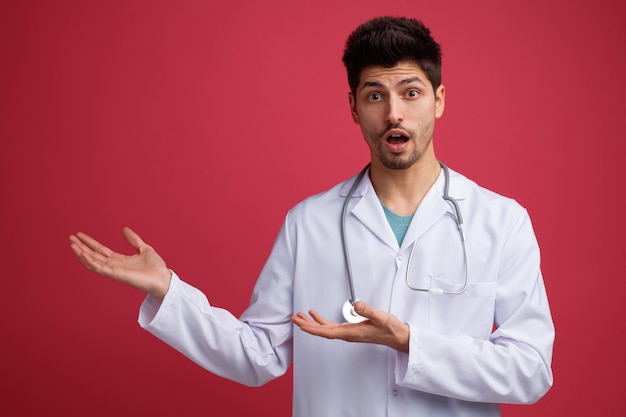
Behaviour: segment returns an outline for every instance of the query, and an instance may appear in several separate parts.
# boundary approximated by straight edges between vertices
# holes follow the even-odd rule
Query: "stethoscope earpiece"
[[[362,316],[355,312],[354,306],[351,300],[347,300],[342,307],[342,313],[345,320],[350,323],[360,323],[368,319]],[[357,301],[359,300],[355,300],[355,302]]]

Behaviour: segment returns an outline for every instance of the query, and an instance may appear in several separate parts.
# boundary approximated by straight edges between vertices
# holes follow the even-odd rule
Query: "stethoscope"
[[[463,293],[467,290],[469,281],[468,266],[468,259],[465,235],[463,225],[463,220],[459,206],[456,200],[449,196],[449,170],[445,164],[440,161],[439,162],[444,172],[444,190],[442,198],[451,205],[454,209],[455,214],[447,212],[456,221],[463,249],[465,276],[464,286],[459,291],[446,291],[440,288],[434,288],[430,289],[415,287],[410,284],[409,275],[411,262],[415,248],[418,244],[413,243],[407,262],[405,277],[406,284],[411,290],[431,293],[441,295],[458,295]],[[371,164],[367,164],[357,176],[346,197],[343,205],[341,227],[344,255],[347,268],[350,294],[350,298],[343,304],[342,313],[346,321],[352,323],[358,323],[367,319],[356,313],[353,305],[358,301],[355,291],[347,239],[346,226],[347,210],[349,202],[357,187],[368,170]]]

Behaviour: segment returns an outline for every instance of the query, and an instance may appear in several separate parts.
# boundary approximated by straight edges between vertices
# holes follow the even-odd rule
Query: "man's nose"
[[[387,122],[393,125],[403,122],[404,118],[404,111],[401,99],[398,97],[390,96],[388,101],[387,116]]]

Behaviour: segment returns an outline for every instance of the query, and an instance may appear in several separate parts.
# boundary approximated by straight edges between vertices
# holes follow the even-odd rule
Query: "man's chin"
[[[419,157],[412,156],[414,157],[408,158],[399,156],[395,158],[387,158],[381,159],[382,164],[387,168],[393,170],[403,170],[408,169],[414,165],[418,161]]]

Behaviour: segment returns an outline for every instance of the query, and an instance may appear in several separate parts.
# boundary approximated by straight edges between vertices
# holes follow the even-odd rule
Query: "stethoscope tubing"
[[[354,305],[357,300],[355,290],[349,251],[348,246],[347,229],[346,225],[347,213],[349,202],[362,179],[372,164],[368,163],[361,171],[353,183],[345,199],[342,210],[341,225],[343,249],[348,275],[350,298],[350,304]]]
[[[439,161],[444,173],[444,191],[442,198],[451,205],[454,209],[455,214],[447,213],[455,219],[462,243],[465,271],[464,285],[459,291],[447,291],[437,288],[433,289],[419,288],[411,286],[409,280],[410,265],[416,245],[415,243],[411,250],[407,261],[407,265],[405,277],[406,283],[409,288],[416,291],[420,291],[443,295],[458,295],[463,293],[468,289],[469,281],[468,254],[462,216],[458,203],[455,199],[449,196],[449,189],[450,179],[449,170],[443,162]],[[341,219],[341,230],[344,256],[348,275],[350,298],[343,306],[343,314],[347,321],[355,322],[359,320],[360,316],[354,312],[354,304],[357,300],[352,271],[350,255],[349,251],[346,221],[347,219],[347,211],[350,200],[364,176],[372,164],[368,163],[359,173],[353,183],[346,197],[342,208]]]

